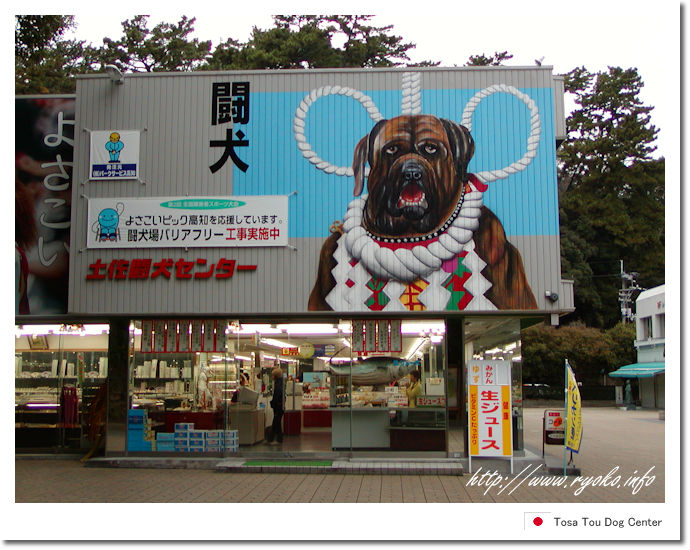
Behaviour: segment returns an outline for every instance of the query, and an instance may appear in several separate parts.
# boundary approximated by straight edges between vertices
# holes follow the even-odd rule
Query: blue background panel
[[[293,130],[295,111],[305,93],[252,93],[252,115],[249,124],[235,127],[245,133],[251,145],[237,149],[238,154],[249,166],[246,174],[235,167],[233,173],[233,195],[298,194],[290,199],[290,238],[326,237],[333,221],[341,219],[353,194],[354,178],[325,173],[311,164],[298,149]],[[558,212],[553,104],[553,90],[549,88],[530,88],[520,90],[533,99],[539,109],[541,134],[537,155],[524,171],[490,183],[483,201],[502,221],[508,235],[558,235]],[[475,154],[469,166],[471,173],[505,168],[523,156],[530,131],[530,115],[528,107],[518,98],[506,93],[495,93],[483,99],[475,109],[472,119],[472,135],[475,141]],[[305,135],[314,152],[322,159],[334,165],[350,167],[356,144],[375,124],[364,107],[355,99],[335,95],[320,98],[312,104],[306,118]],[[460,122],[467,101],[479,90],[459,89],[422,90],[422,112]],[[397,90],[365,92],[386,119],[401,115],[401,92]]]

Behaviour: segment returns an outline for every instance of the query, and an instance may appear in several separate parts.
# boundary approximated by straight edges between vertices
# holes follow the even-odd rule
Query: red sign
[[[416,402],[418,407],[445,407],[446,403],[445,396],[419,396]]]
[[[565,412],[564,408],[559,410],[544,410],[544,425],[543,442],[547,444],[556,445],[564,445],[565,425],[565,420],[564,422]]]
[[[207,279],[211,278],[222,279],[231,278],[236,271],[257,271],[257,265],[249,265],[237,264],[236,260],[230,260],[222,258],[216,263],[208,264],[207,260],[202,258],[191,260],[179,259],[174,261],[171,257],[154,262],[151,258],[115,259],[105,264],[99,257],[95,262],[89,265],[90,272],[86,275],[85,280],[125,280],[156,279],[161,276],[167,279],[173,278],[178,279]]]
[[[281,348],[281,355],[288,356],[295,356],[299,355],[299,347],[289,347],[287,348]]]

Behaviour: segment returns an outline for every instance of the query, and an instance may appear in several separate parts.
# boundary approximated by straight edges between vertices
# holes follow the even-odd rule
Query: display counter
[[[265,435],[265,414],[264,410],[253,408],[249,408],[242,405],[233,405],[228,408],[229,414],[230,430],[238,430],[239,434],[239,445],[252,445],[264,439]]]
[[[331,427],[332,423],[331,411],[328,409],[303,409],[302,413],[303,419],[303,425],[305,428],[320,427]]]
[[[337,407],[329,409],[332,416],[332,449],[361,448],[389,448],[393,450],[418,451],[426,450],[443,451],[446,447],[445,408],[400,408],[378,407]]]
[[[161,428],[156,431],[167,432],[175,432],[175,423],[193,423],[196,429],[224,429],[223,422],[223,414],[219,411],[153,411],[149,412],[149,417]]]
[[[332,449],[359,448],[390,448],[389,432],[390,424],[390,409],[383,407],[363,407],[359,408],[339,407],[330,408],[332,423]]]
[[[422,408],[415,408],[397,410],[395,417],[391,419],[391,425],[389,430],[391,450],[406,451],[446,451],[445,408]]]

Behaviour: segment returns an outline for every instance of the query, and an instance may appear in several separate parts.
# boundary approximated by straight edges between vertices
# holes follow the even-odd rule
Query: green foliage
[[[74,75],[87,72],[89,68],[88,60],[89,56],[83,41],[65,40],[63,37],[65,33],[74,27],[74,16],[40,15],[17,15],[15,19],[15,94],[75,93]]]
[[[401,37],[391,34],[392,26],[375,27],[368,24],[372,16],[354,15],[332,16],[310,15],[283,15],[274,17],[274,27],[266,30],[254,28],[250,40],[245,44],[230,39],[217,47],[206,64],[200,67],[205,70],[252,69],[294,69],[362,67],[385,67],[398,66],[409,60],[407,53],[415,44],[403,42]],[[428,61],[423,64],[434,64]]]
[[[195,18],[189,19],[184,15],[177,24],[161,22],[151,30],[148,29],[148,16],[139,15],[122,23],[123,35],[118,41],[105,37],[103,47],[98,49],[96,55],[98,60],[102,65],[113,64],[119,67],[123,72],[188,71],[197,68],[209,55],[211,42],[188,38],[194,30]]]
[[[635,332],[634,324],[619,324],[606,331],[576,323],[567,326],[555,327],[540,325],[522,331],[522,363],[524,383],[543,383],[562,388],[564,379],[564,362],[567,357],[579,381],[586,385],[595,385],[603,383],[603,376],[621,366],[635,361],[636,354],[634,346]]]
[[[639,96],[643,83],[636,69],[609,67],[608,71],[593,74],[580,67],[567,74],[565,81],[566,91],[575,95],[577,107],[567,119],[568,139],[558,151],[562,261],[563,277],[575,280],[575,313],[570,317],[596,327],[610,327],[620,318],[618,296],[620,285],[620,259],[624,262],[625,270],[639,272],[638,284],[648,288],[664,282],[664,159],[652,159],[657,129],[651,124],[650,113],[653,108],[642,105]]]
[[[496,52],[491,56],[487,56],[483,54],[475,55],[470,56],[466,66],[499,66],[503,64],[503,62],[513,58],[513,55],[505,51],[503,52]]]
[[[562,176],[569,182],[569,186],[593,186],[613,192],[619,190],[614,181],[613,188],[604,188],[597,184],[597,178],[604,174],[611,174],[636,162],[649,160],[656,148],[652,145],[658,131],[651,123],[651,107],[642,105],[639,95],[644,83],[634,67],[624,70],[618,67],[609,67],[607,72],[590,73],[582,66],[565,75],[566,92],[573,94],[575,102],[578,106],[567,119],[568,139],[559,150]]]
[[[605,333],[608,340],[613,361],[609,366],[608,372],[615,370],[622,366],[635,363],[637,359],[637,355],[634,344],[636,337],[635,323],[625,323],[619,322]]]
[[[212,42],[190,38],[196,19],[183,16],[176,24],[163,22],[150,29],[147,15],[139,15],[122,23],[123,34],[119,39],[103,38],[103,46],[97,47],[63,39],[65,32],[74,28],[74,16],[18,16],[15,35],[16,93],[71,93],[75,91],[74,75],[101,70],[105,64],[115,64],[123,72],[327,68],[364,67],[389,67],[402,65],[409,61],[408,51],[416,46],[392,33],[392,26],[374,26],[370,24],[371,15],[290,15],[274,16],[274,26],[266,31],[254,27],[250,40],[244,44],[230,37],[212,49]],[[434,66],[437,62],[423,61],[410,66]]]

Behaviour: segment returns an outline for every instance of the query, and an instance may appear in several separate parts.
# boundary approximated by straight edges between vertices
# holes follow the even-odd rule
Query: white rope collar
[[[426,277],[440,268],[444,262],[450,260],[459,254],[472,237],[479,224],[483,192],[475,190],[464,193],[459,202],[460,208],[452,222],[444,224],[446,229],[425,236],[421,242],[410,238],[396,239],[390,242],[374,239],[362,226],[363,216],[367,195],[359,197],[351,201],[343,221],[343,236],[347,252],[354,259],[360,261],[370,274],[378,278],[398,280],[404,282],[412,282],[419,278]]]

